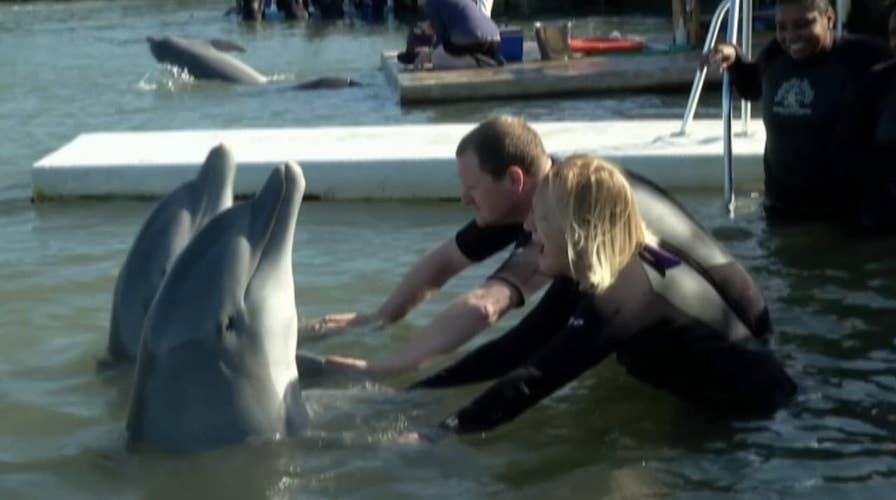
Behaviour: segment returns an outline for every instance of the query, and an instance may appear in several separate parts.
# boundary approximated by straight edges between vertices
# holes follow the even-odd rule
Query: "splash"
[[[146,73],[136,85],[139,90],[146,91],[153,91],[160,90],[175,91],[181,88],[192,85],[196,80],[186,69],[166,64],[161,64],[157,70]]]

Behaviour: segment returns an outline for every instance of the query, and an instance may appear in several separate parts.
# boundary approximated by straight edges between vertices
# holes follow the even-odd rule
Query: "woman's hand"
[[[703,65],[712,64],[718,65],[721,71],[723,71],[736,61],[740,56],[738,48],[734,45],[723,42],[717,44],[703,59]]]

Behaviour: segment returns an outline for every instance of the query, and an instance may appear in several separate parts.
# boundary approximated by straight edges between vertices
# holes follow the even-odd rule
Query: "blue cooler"
[[[520,62],[523,58],[523,34],[521,28],[514,26],[501,27],[500,34],[501,39],[500,44],[500,53],[506,62]]]

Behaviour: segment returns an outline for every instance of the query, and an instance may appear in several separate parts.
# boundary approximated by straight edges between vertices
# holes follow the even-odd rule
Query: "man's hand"
[[[300,329],[301,333],[313,335],[321,335],[340,332],[347,329],[376,324],[380,322],[378,316],[374,314],[366,314],[354,312],[347,312],[345,313],[339,313],[329,314],[313,322],[303,325]]]
[[[731,44],[722,42],[717,44],[703,59],[703,65],[712,64],[718,65],[721,71],[723,71],[736,61],[739,56],[739,52],[736,46]]]

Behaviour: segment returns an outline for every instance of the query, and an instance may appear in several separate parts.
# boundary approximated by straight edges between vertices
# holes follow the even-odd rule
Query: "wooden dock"
[[[566,60],[525,60],[519,63],[510,63],[500,67],[453,70],[408,70],[396,60],[394,51],[384,52],[381,57],[381,65],[388,81],[397,90],[401,105],[492,99],[503,99],[581,95],[631,91],[657,91],[686,90],[690,88],[700,61],[700,52],[693,50],[676,51],[646,51],[641,53],[583,57]],[[707,76],[711,82],[719,79],[718,72],[712,70]]]

